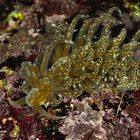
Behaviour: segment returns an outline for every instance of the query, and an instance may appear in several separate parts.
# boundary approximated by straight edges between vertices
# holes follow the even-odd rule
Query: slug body
[[[23,90],[27,93],[26,100],[27,104],[41,112],[46,113],[41,107],[41,105],[48,105],[57,106],[62,100],[64,96],[71,97],[77,97],[83,93],[84,91],[90,93],[90,94],[102,92],[110,90],[113,92],[124,92],[128,90],[135,90],[139,89],[140,85],[140,60],[134,58],[134,50],[140,46],[139,37],[140,39],[140,29],[128,43],[124,43],[124,38],[126,37],[127,31],[124,27],[116,37],[111,37],[111,30],[114,26],[118,24],[117,19],[111,15],[115,8],[112,8],[106,13],[99,17],[95,18],[88,18],[87,16],[79,15],[74,18],[71,24],[67,27],[60,26],[56,32],[59,36],[48,48],[46,52],[42,53],[36,60],[34,64],[27,62],[23,62],[22,67],[21,76],[26,80],[23,84]],[[74,40],[74,35],[77,23],[82,19],[83,23],[78,33]],[[102,25],[103,27],[99,39],[96,41],[94,41],[98,28]]]

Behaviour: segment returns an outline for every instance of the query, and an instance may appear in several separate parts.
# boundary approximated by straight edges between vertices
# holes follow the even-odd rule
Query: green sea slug
[[[108,12],[104,14],[99,17],[92,18],[82,15],[77,15],[68,27],[60,26],[56,32],[59,36],[51,45],[47,47],[47,50],[37,57],[35,63],[25,62],[22,64],[22,68],[21,75],[25,80],[23,84],[23,89],[27,95],[25,98],[27,104],[42,113],[51,117],[40,105],[47,105],[56,106],[62,102],[64,96],[68,97],[75,98],[79,96],[84,92],[91,94],[97,94],[101,92],[106,92],[110,91],[118,93],[122,92],[126,92],[128,90],[138,90],[140,87],[140,60],[134,58],[134,50],[140,47],[140,29],[137,32],[128,43],[123,42],[125,37],[126,37],[127,31],[124,27],[116,37],[112,37],[111,33],[111,29],[120,22],[111,14],[118,8],[111,8]],[[74,35],[78,21],[83,19],[83,23],[78,32],[77,35]],[[99,39],[95,41],[97,31],[102,24],[103,27]]]

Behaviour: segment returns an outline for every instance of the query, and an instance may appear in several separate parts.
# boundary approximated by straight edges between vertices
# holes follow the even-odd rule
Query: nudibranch
[[[25,80],[22,86],[23,90],[27,93],[26,99],[26,103],[30,106],[43,113],[47,115],[52,115],[46,113],[41,106],[46,105],[56,106],[61,103],[64,96],[68,97],[75,98],[79,96],[84,92],[88,93],[93,94],[110,90],[117,93],[121,92],[125,92],[128,90],[138,90],[140,87],[140,60],[134,57],[134,51],[140,48],[140,31],[139,29],[129,42],[124,42],[127,32],[126,28],[121,29],[120,33],[114,37],[112,37],[111,32],[112,28],[120,22],[113,15],[114,10],[119,10],[116,8],[112,8],[106,13],[105,13],[99,17],[91,18],[86,15],[77,15],[73,20],[70,25],[62,26],[58,27],[56,34],[58,35],[55,41],[51,45],[47,47],[46,51],[37,57],[34,63],[28,62],[23,62],[22,67],[21,75]],[[83,21],[83,23],[78,31],[77,36],[75,33],[76,28],[79,21]],[[101,32],[97,40],[95,40],[98,30],[101,25],[102,27]]]

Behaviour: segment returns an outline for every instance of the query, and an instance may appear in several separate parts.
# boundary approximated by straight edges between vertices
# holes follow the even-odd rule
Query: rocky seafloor
[[[58,25],[71,22],[74,17],[79,13],[91,15],[91,17],[98,16],[107,11],[112,7],[118,7],[121,11],[121,16],[119,19],[123,24],[124,27],[128,29],[128,34],[125,40],[129,40],[138,29],[140,29],[140,5],[139,0],[132,1],[130,0],[114,0],[110,1],[104,0],[1,0],[0,3],[0,140],[140,140],[140,91],[128,91],[123,97],[122,94],[108,93],[102,93],[91,96],[86,93],[75,99],[64,98],[64,101],[56,107],[43,108],[48,112],[54,112],[56,111],[59,116],[68,116],[62,120],[52,120],[47,118],[47,116],[43,116],[38,112],[26,104],[22,105],[18,104],[13,104],[12,100],[16,101],[25,96],[25,94],[22,89],[22,84],[24,81],[20,75],[21,66],[22,62],[27,61],[34,62],[36,57],[43,51],[45,50],[47,45],[54,41],[54,34]],[[116,28],[119,30],[120,27]]]

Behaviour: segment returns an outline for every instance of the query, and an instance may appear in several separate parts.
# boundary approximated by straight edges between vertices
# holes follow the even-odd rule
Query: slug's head
[[[23,91],[27,94],[26,99],[26,103],[30,106],[34,107],[35,108],[40,108],[41,105],[51,105],[55,106],[59,104],[60,103],[62,98],[61,99],[59,95],[56,95],[53,89],[52,83],[50,79],[49,72],[46,76],[42,76],[42,74],[37,66],[29,62],[26,62],[22,64],[21,76],[25,79],[25,81],[22,86]]]
[[[31,89],[29,93],[27,94],[26,99],[26,103],[30,106],[36,107],[39,106],[46,104],[53,104],[53,101],[51,95],[52,94],[51,85],[49,79],[46,77],[43,78],[37,81],[39,83],[36,83],[36,87],[34,84],[35,87]]]

